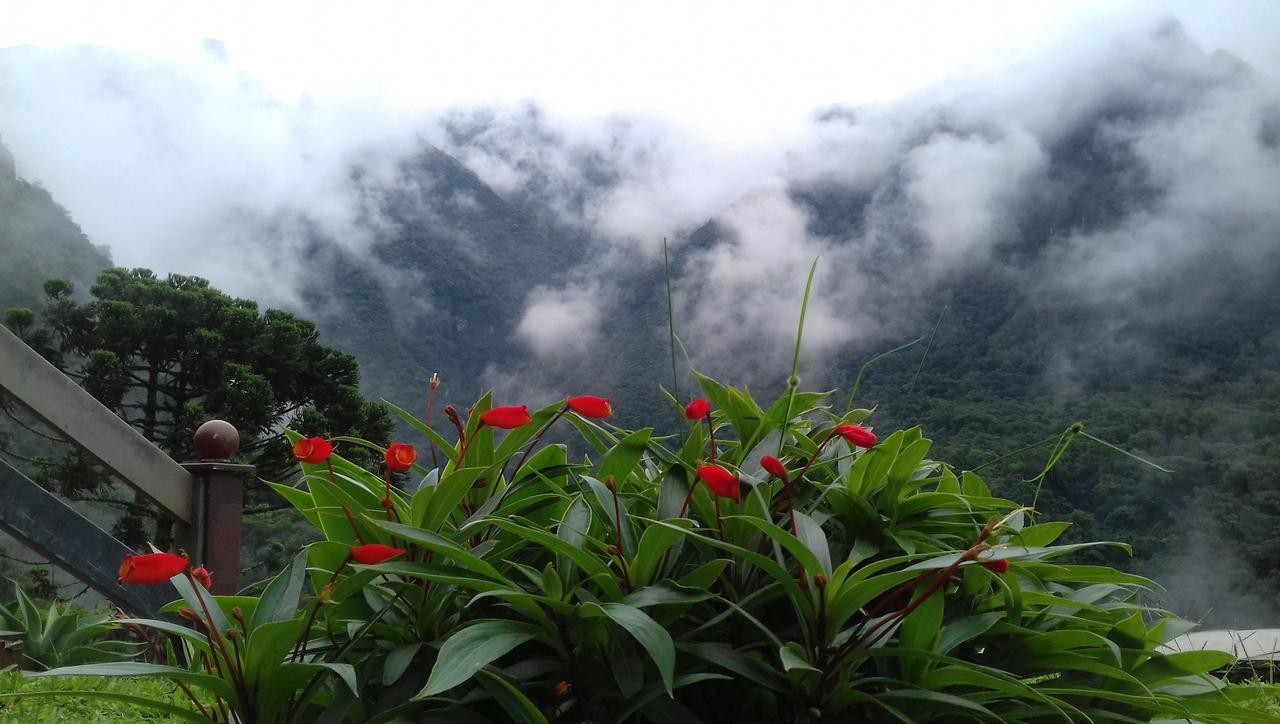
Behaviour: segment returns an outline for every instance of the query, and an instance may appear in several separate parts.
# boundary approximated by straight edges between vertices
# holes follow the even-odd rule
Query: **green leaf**
[[[578,546],[573,545],[544,531],[520,524],[511,520],[494,518],[485,521],[489,524],[515,534],[526,541],[541,546],[561,555],[588,575],[596,580],[597,584],[606,589],[607,595],[611,598],[622,598],[622,590],[610,569],[595,556]]]
[[[434,488],[434,492],[427,502],[422,527],[430,531],[439,531],[448,517],[457,511],[460,503],[472,489],[478,479],[490,471],[488,467],[467,467],[460,470],[447,471],[443,478]]]
[[[944,608],[944,594],[940,590],[935,592],[926,599],[910,614],[904,619],[898,631],[899,644],[902,648],[933,651],[940,631]],[[920,683],[928,669],[929,661],[922,659],[906,659],[901,662],[903,677],[907,682]],[[929,586],[928,581],[920,587]]]
[[[619,603],[593,603],[587,605],[596,608],[633,636],[645,649],[657,667],[668,694],[672,696],[675,656],[674,643],[666,630],[646,614],[638,609]]]
[[[799,671],[821,673],[821,670],[815,667],[810,663],[804,650],[797,642],[789,642],[779,650],[779,657],[784,670],[788,672]]]
[[[1068,522],[1049,522],[1030,526],[1024,528],[1012,538],[1025,546],[1033,546],[1037,547],[1051,545],[1072,524]]]
[[[414,658],[422,647],[422,643],[412,643],[399,646],[389,652],[384,662],[382,677],[382,685],[390,686],[400,679],[411,664]]]
[[[631,474],[647,448],[652,434],[652,429],[644,429],[631,433],[618,442],[605,456],[601,463],[597,472],[597,476],[601,481],[612,477],[617,485],[621,486]]]
[[[667,527],[650,525],[646,528],[640,539],[639,546],[631,562],[630,573],[632,584],[638,587],[645,586],[652,582],[668,550],[678,541],[683,540],[683,535],[678,531]],[[672,519],[671,524],[683,527],[691,527],[693,522],[682,519]]]
[[[289,567],[272,579],[265,589],[254,612],[250,625],[250,631],[266,623],[288,620],[297,614],[302,588],[306,579],[306,566],[308,555],[307,549],[303,548],[293,559]]]
[[[627,557],[635,556],[638,544],[634,527],[627,508],[625,499],[619,495],[616,499],[617,510],[615,512],[615,494],[611,491],[601,481],[589,476],[581,476],[583,480],[593,492],[599,506],[605,513],[606,518],[611,526],[616,531],[621,528],[622,546],[623,554]],[[617,519],[620,514],[621,520]]]
[[[799,540],[811,551],[818,562],[821,572],[829,578],[832,573],[832,562],[827,538],[821,526],[809,516],[799,511],[795,511],[794,514]]]
[[[592,523],[592,510],[590,506],[582,496],[578,495],[574,497],[561,519],[557,529],[557,537],[574,548],[581,548],[587,537]],[[575,565],[571,558],[565,554],[558,555],[557,566],[565,586],[571,585]]]
[[[548,724],[546,719],[536,705],[517,688],[505,679],[486,669],[481,669],[478,673],[478,681],[502,708],[510,718],[512,724]]]
[[[456,632],[445,641],[441,648],[426,685],[413,699],[420,700],[445,692],[467,681],[485,666],[536,636],[539,631],[530,625],[508,620],[482,620]]]
[[[988,612],[958,619],[944,627],[939,635],[935,650],[939,654],[948,654],[958,646],[983,634],[1003,618],[1003,614],[999,612]]]
[[[696,642],[686,643],[682,642],[677,644],[678,649],[703,659],[740,677],[775,691],[784,691],[788,684],[783,678],[777,675],[776,670],[764,663],[761,659],[731,648],[727,644],[710,642]]]

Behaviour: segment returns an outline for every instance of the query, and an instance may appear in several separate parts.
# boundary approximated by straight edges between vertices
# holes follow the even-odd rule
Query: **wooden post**
[[[213,593],[230,596],[238,591],[241,551],[244,483],[255,475],[256,467],[229,462],[239,448],[239,435],[235,428],[225,421],[212,420],[202,424],[195,434],[194,446],[198,460],[181,464],[196,480],[196,488],[192,508],[192,556],[194,563],[206,567],[213,576]]]

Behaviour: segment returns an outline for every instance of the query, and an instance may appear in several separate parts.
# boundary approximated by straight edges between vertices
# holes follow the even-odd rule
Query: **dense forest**
[[[957,179],[1007,174],[1003,166],[981,166],[986,154],[1018,151],[1027,140],[990,118],[939,105],[894,128],[900,145],[870,180],[797,173],[767,195],[747,195],[670,238],[679,373],[672,379],[664,258],[610,246],[606,256],[592,226],[565,220],[627,180],[620,161],[593,150],[572,153],[571,184],[556,164],[508,154],[500,121],[482,115],[451,118],[443,144],[416,141],[389,178],[352,163],[350,191],[370,221],[373,242],[358,251],[316,226],[307,247],[311,270],[300,294],[324,341],[359,358],[364,394],[421,412],[432,372],[444,378],[440,401],[464,405],[489,386],[506,402],[538,404],[572,392],[612,396],[620,424],[670,417],[661,387],[689,397],[692,365],[766,397],[786,383],[787,333],[754,333],[750,309],[766,296],[720,294],[694,283],[727,254],[750,254],[750,210],[767,201],[794,213],[819,257],[819,292],[840,302],[820,319],[832,344],[807,347],[800,371],[807,385],[836,389],[835,404],[843,405],[862,365],[879,353],[920,340],[868,367],[855,402],[877,409],[871,421],[882,429],[922,424],[940,458],[983,473],[998,493],[1030,502],[1040,473],[1068,426],[1082,424],[1065,456],[1044,479],[1037,506],[1045,516],[1073,521],[1076,539],[1113,539],[1134,544],[1134,561],[1108,560],[1155,576],[1169,589],[1159,594],[1172,609],[1215,626],[1275,626],[1280,583],[1280,334],[1274,324],[1280,304],[1270,287],[1280,269],[1275,228],[1250,216],[1249,198],[1222,199],[1208,212],[1186,210],[1197,180],[1223,185],[1225,161],[1240,154],[1280,164],[1280,111],[1262,102],[1230,117],[1214,112],[1252,94],[1257,80],[1237,60],[1192,48],[1175,32],[1166,32],[1131,71],[1034,136],[1034,173],[1007,183],[1025,188],[979,233],[986,245],[947,255],[919,224],[920,165],[947,148],[968,154]],[[0,179],[0,306],[39,306],[40,282],[55,276],[85,283],[111,262],[42,188],[18,179]],[[520,327],[531,294],[584,280],[607,304],[593,342],[563,351],[532,350]],[[1175,170],[1161,168],[1159,139],[1222,125]],[[520,169],[523,185],[497,189],[472,160],[482,152]],[[833,134],[859,126],[859,113],[835,108],[821,119]],[[523,120],[521,139],[553,147],[562,141],[541,132],[536,115]],[[790,304],[805,282],[801,274],[768,279]],[[1125,262],[1139,265],[1133,277],[1114,281],[1104,272]],[[791,325],[800,309],[794,304],[773,311]],[[1146,249],[1125,245],[1152,236],[1162,243]],[[937,225],[974,223],[959,217]]]

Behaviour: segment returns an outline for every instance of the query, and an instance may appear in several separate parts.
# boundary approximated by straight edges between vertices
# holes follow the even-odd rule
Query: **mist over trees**
[[[1023,499],[1051,448],[1043,446],[991,463],[1080,421],[1089,432],[1173,469],[1168,475],[1082,440],[1046,481],[1039,504],[1048,515],[1074,521],[1071,539],[1116,538],[1135,543],[1138,568],[1183,581],[1208,580],[1235,595],[1210,604],[1195,586],[1178,586],[1172,606],[1220,625],[1273,624],[1276,611],[1280,477],[1272,470],[1280,431],[1280,339],[1273,325],[1280,305],[1269,289],[1279,270],[1280,98],[1266,79],[1233,56],[1195,45],[1175,23],[1167,23],[1083,59],[1056,57],[983,81],[962,81],[881,106],[829,108],[814,116],[809,135],[785,147],[730,161],[699,150],[657,125],[615,117],[586,130],[568,126],[538,107],[463,109],[369,135],[345,134],[328,149],[293,128],[322,129],[316,113],[274,101],[256,106],[276,150],[250,173],[237,164],[201,166],[191,157],[158,164],[191,184],[150,184],[159,199],[203,194],[210,206],[181,219],[165,202],[147,222],[148,244],[173,241],[190,255],[191,273],[315,320],[320,342],[359,358],[363,394],[419,409],[432,371],[444,377],[441,402],[465,403],[490,386],[499,401],[542,403],[576,392],[612,396],[621,421],[666,419],[659,384],[689,394],[690,376],[671,379],[661,238],[670,238],[679,362],[768,395],[785,384],[804,273],[821,258],[801,371],[807,386],[848,389],[865,359],[938,329],[935,336],[870,368],[859,394],[879,426],[922,423],[944,458],[977,468],[1001,494]],[[195,84],[225,71],[215,64],[177,79],[119,54],[96,50],[68,59],[49,51],[0,52],[0,70],[55,69],[88,108],[99,107],[103,75],[121,78],[140,122],[117,127],[141,175],[150,174],[138,128],[163,127],[184,147],[240,158],[250,130],[215,133],[223,115],[202,116],[198,105],[144,103],[175,83]],[[0,227],[6,268],[0,271],[0,301],[31,306],[44,278],[73,277],[79,289],[108,262],[38,187],[0,178],[0,205],[40,196],[43,211],[19,211]],[[29,123],[42,106],[38,93],[0,90],[10,109],[0,119]],[[245,80],[227,107],[261,98],[263,90]],[[256,173],[275,180],[260,194],[245,179]]]

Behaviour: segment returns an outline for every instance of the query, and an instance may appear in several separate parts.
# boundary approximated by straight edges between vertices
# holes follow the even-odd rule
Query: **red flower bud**
[[[705,417],[710,413],[711,407],[710,403],[703,399],[696,399],[686,406],[684,412],[685,417],[690,420],[700,420]]]
[[[491,427],[508,430],[515,429],[529,424],[533,421],[528,412],[527,406],[497,407],[490,410],[481,416],[481,423]]]
[[[404,472],[409,470],[417,459],[417,455],[412,445],[398,443],[394,443],[387,448],[384,457],[388,469],[394,472]]]
[[[207,590],[211,590],[212,586],[212,577],[210,572],[204,567],[198,567],[190,571],[191,577],[202,585]]]
[[[785,482],[789,481],[787,470],[781,461],[772,456],[766,455],[761,458],[760,463],[763,469],[774,476]]]
[[[350,557],[358,563],[366,565],[376,565],[404,554],[405,550],[379,544],[366,544],[350,548]]]
[[[584,418],[601,419],[612,415],[611,401],[605,398],[590,396],[578,396],[567,399],[568,408]]]
[[[294,457],[301,462],[311,464],[317,464],[322,463],[329,459],[333,451],[333,445],[321,437],[301,438],[292,447]]]
[[[154,553],[140,556],[127,555],[121,565],[118,574],[120,583],[139,585],[155,585],[164,583],[187,570],[190,564],[186,557],[165,553]]]
[[[734,474],[717,465],[707,465],[697,468],[698,476],[705,482],[715,495],[732,499],[736,502],[740,500],[741,490],[739,478]]]
[[[861,426],[845,424],[835,427],[835,433],[839,435],[852,445],[864,448],[869,448],[874,447],[877,443],[877,438],[871,431]]]
[[[1009,571],[1010,564],[1008,559],[997,559],[988,561],[981,562],[981,565],[991,571],[997,574],[1003,574]]]

